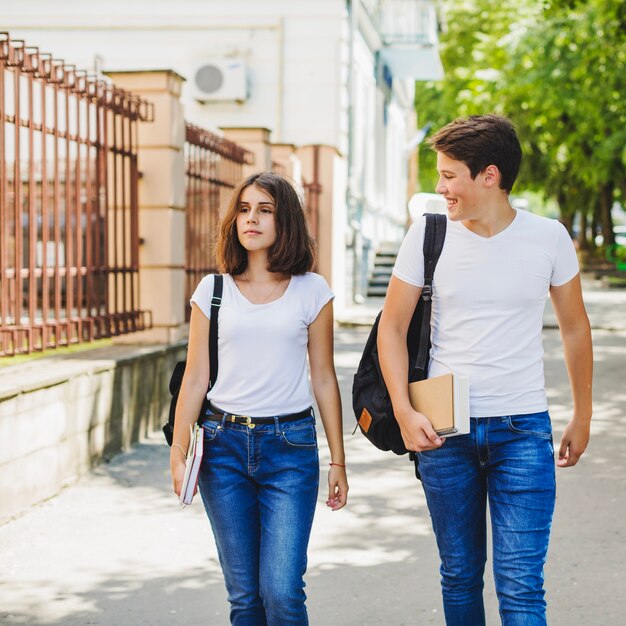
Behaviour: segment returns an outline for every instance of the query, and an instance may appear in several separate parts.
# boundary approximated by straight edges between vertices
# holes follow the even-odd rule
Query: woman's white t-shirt
[[[434,274],[429,378],[450,372],[469,377],[471,417],[485,417],[531,413],[547,410],[543,367],[542,318],[549,287],[562,285],[571,280],[579,270],[574,246],[564,226],[557,221],[518,210],[512,224],[491,238],[482,237],[467,229],[462,223],[448,220],[445,243]],[[423,287],[423,246],[425,219],[419,219],[409,230],[399,252],[393,274],[403,281],[418,287]]]
[[[206,396],[217,407],[230,413],[265,417],[302,411],[313,404],[308,377],[307,363],[308,327],[316,318],[321,310],[334,296],[323,277],[314,273],[292,276],[285,292],[279,299],[265,304],[253,304],[240,292],[231,275],[224,275],[224,286],[218,324],[218,375],[215,385]],[[214,276],[208,274],[200,282],[190,300],[210,319],[210,302],[213,294]]]

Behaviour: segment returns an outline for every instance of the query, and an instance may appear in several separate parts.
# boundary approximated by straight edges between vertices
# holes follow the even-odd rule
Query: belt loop
[[[281,433],[281,427],[278,415],[273,417],[275,426],[275,432],[278,437]]]
[[[220,423],[220,428],[223,429],[224,429],[227,417],[227,414],[225,413],[222,414],[222,419]]]

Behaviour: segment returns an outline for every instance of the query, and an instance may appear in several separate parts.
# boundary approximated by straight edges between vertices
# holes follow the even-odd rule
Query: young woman
[[[318,493],[319,467],[315,425],[307,373],[307,352],[312,385],[331,453],[327,506],[336,511],[346,504],[348,488],[343,447],[341,404],[333,360],[333,295],[322,276],[309,272],[313,262],[313,242],[308,234],[302,205],[293,187],[283,177],[267,172],[248,177],[235,191],[220,228],[217,249],[218,264],[225,273],[222,302],[219,314],[218,379],[207,395],[212,405],[203,424],[205,441],[199,488],[214,533],[231,607],[231,624],[243,626],[308,624],[303,578],[306,568],[306,553]],[[189,441],[189,426],[196,421],[209,383],[208,341],[214,276],[203,277],[191,299],[192,309],[186,371],[177,406],[171,463],[174,491],[179,495],[185,468],[185,454]]]

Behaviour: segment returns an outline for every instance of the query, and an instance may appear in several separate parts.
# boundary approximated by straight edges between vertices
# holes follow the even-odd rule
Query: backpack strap
[[[447,223],[446,215],[425,213],[426,223],[423,248],[424,262],[424,284],[421,295],[424,307],[420,333],[419,349],[414,367],[418,375],[418,379],[425,379],[427,375],[429,351],[430,347],[430,325],[432,305],[432,285],[435,269],[444,245]]]
[[[218,372],[218,324],[219,310],[222,301],[223,283],[223,276],[220,274],[214,274],[214,286],[213,295],[211,301],[210,322],[209,345],[210,371],[210,375],[209,390],[213,387],[216,381]]]

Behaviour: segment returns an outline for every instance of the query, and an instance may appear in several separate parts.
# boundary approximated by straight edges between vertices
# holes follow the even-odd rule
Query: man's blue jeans
[[[306,553],[316,504],[319,481],[319,465],[314,416],[291,422],[256,425],[253,429],[245,425],[210,421],[204,423],[204,452],[199,481],[199,488],[214,534],[231,606],[230,622],[237,626],[308,625],[303,578],[307,563]]]
[[[502,623],[507,626],[537,626],[546,624],[546,606],[543,587],[543,573],[555,500],[555,466],[550,419],[547,411],[533,414],[471,419],[471,434],[449,438],[440,449],[419,453],[419,467],[441,559],[441,575],[445,617],[447,626],[484,626],[483,579],[486,556],[486,503],[488,498],[492,525],[494,574]]]

